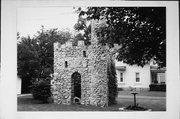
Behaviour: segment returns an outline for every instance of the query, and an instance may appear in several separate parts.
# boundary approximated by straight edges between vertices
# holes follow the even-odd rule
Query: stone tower
[[[54,78],[51,82],[52,86],[52,92],[54,100],[54,103],[61,104],[71,104],[77,101],[82,104],[87,105],[103,106],[108,106],[108,91],[107,66],[109,53],[105,46],[102,46],[97,43],[97,36],[96,36],[94,28],[97,26],[98,22],[96,21],[92,21],[91,26],[91,45],[89,46],[85,46],[83,41],[78,41],[78,46],[72,46],[72,42],[66,42],[66,44],[62,45],[58,43],[54,43]]]

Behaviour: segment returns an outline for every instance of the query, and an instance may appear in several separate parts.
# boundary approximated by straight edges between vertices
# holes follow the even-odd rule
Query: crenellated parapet
[[[87,47],[84,45],[84,41],[81,40],[80,42],[79,40],[77,46],[73,46],[72,40],[71,42],[70,40],[68,41],[64,44],[60,44],[59,42],[55,42],[54,45],[54,50],[59,49],[73,48],[75,49],[76,48],[83,48]]]

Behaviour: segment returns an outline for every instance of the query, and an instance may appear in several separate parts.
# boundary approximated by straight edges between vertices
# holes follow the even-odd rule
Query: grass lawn
[[[105,108],[93,106],[88,105],[90,106],[79,105],[75,104],[71,105],[66,105],[60,104],[62,105],[54,104],[42,104],[42,102],[37,100],[35,100],[31,97],[33,96],[24,96],[22,97],[18,97],[18,111],[114,111],[118,110],[118,108],[112,107],[107,107]]]
[[[76,104],[72,105],[68,105],[46,104],[42,104],[41,101],[35,100],[33,99],[31,95],[26,96],[18,97],[18,111],[119,111],[117,110],[121,107],[125,107],[131,105],[133,105],[133,98],[129,91],[121,91],[120,90],[119,95],[131,95],[128,97],[118,97],[117,100],[117,104],[112,106],[102,108],[102,107],[91,106],[77,105]],[[149,98],[138,98],[137,96],[137,103],[140,106],[147,108],[152,109],[152,111],[165,111],[166,109],[166,100],[165,98],[153,99],[153,97],[165,97],[165,92],[157,92],[141,92],[141,93],[137,95],[146,96]],[[152,96],[152,100],[151,98]]]
[[[164,99],[157,99],[159,100],[155,99],[146,99],[140,98],[138,99],[137,97],[137,104],[142,107],[149,108],[147,109],[152,109],[152,111],[166,111],[166,100]],[[126,107],[130,105],[133,105],[133,99],[131,98],[132,99],[128,98],[118,98],[118,105],[121,106]]]

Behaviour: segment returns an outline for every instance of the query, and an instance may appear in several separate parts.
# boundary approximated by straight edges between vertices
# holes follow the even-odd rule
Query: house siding
[[[118,69],[116,69],[117,76],[118,88],[130,88],[128,87],[137,88],[149,88],[149,84],[151,83],[150,66],[151,65],[146,65],[143,67],[142,67],[135,65],[131,66],[121,62],[115,61],[117,67],[118,66],[124,66],[127,68],[123,71],[122,71]],[[141,82],[136,82],[136,73],[139,73],[140,81]],[[123,82],[120,82],[120,73],[123,73]]]
[[[21,89],[22,81],[20,77],[17,77],[17,94],[21,94]]]

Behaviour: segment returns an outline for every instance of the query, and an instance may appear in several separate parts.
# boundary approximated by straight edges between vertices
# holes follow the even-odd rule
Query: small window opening
[[[83,57],[86,57],[86,51],[83,51]]]
[[[69,62],[65,61],[65,67],[68,67],[68,63]]]

